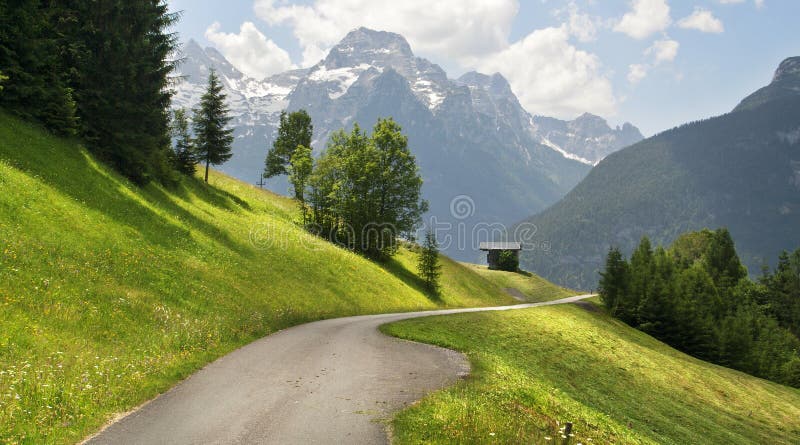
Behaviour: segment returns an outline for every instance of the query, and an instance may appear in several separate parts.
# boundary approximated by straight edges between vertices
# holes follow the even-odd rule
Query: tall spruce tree
[[[132,2],[120,0],[78,0],[69,3],[71,19],[64,23],[65,32],[72,37],[67,53],[73,66],[75,94],[81,134],[92,151],[120,172],[141,185],[153,179],[167,179],[172,177],[173,168],[170,164],[169,108],[172,93],[169,87],[169,77],[175,67],[170,58],[176,48],[178,36],[167,31],[179,19],[177,14],[169,13],[167,2],[160,0],[147,0]]]
[[[232,157],[233,129],[228,129],[227,126],[231,119],[226,101],[226,96],[223,92],[223,87],[213,69],[209,75],[208,86],[206,91],[202,97],[199,105],[194,113],[193,126],[196,140],[195,147],[198,159],[205,163],[205,182],[208,182],[209,165],[221,165]]]
[[[173,111],[172,128],[172,136],[174,140],[174,166],[177,171],[183,174],[192,176],[195,173],[198,160],[194,145],[194,142],[189,133],[189,124],[186,110],[181,108]]]
[[[628,266],[620,250],[613,246],[609,251],[607,256],[605,270],[601,274],[601,278],[599,284],[599,293],[604,304],[609,311],[614,316],[619,316],[619,314],[629,312],[624,306],[627,292],[628,270]]]
[[[424,282],[427,289],[434,293],[438,293],[440,287],[439,280],[441,273],[441,266],[439,258],[438,247],[437,241],[435,235],[432,231],[427,231],[425,235],[424,241],[420,249],[418,260],[418,271]]]
[[[293,154],[300,146],[305,147],[311,147],[311,141],[313,133],[313,125],[310,117],[305,110],[300,110],[295,112],[289,113],[283,111],[280,116],[280,123],[278,131],[278,135],[268,153],[266,159],[264,177],[269,178],[280,175],[288,174],[288,170]]]

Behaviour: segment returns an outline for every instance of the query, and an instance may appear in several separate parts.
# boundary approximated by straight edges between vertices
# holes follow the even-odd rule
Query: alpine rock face
[[[602,118],[586,114],[571,122],[530,115],[521,105],[501,74],[488,75],[472,72],[451,80],[440,66],[415,56],[406,40],[397,34],[360,28],[352,31],[319,63],[307,69],[290,71],[260,80],[249,78],[234,68],[219,52],[190,41],[185,47],[173,107],[194,108],[202,94],[210,68],[216,70],[225,85],[235,130],[234,156],[221,170],[250,183],[258,180],[263,169],[265,155],[274,138],[281,111],[307,110],[314,124],[313,149],[318,153],[325,148],[329,135],[340,128],[350,129],[356,123],[369,131],[379,117],[391,117],[402,126],[426,182],[422,189],[431,206],[425,222],[449,233],[442,235],[443,250],[457,259],[475,261],[481,259],[476,242],[485,240],[495,223],[510,224],[544,208],[561,198],[588,173],[592,165],[610,152],[642,139],[638,130],[629,124],[613,131]],[[285,178],[269,179],[268,188],[280,193],[288,192]]]

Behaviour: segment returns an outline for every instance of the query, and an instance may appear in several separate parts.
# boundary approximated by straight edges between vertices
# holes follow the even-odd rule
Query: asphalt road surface
[[[549,302],[487,308],[460,309],[350,317],[320,321],[297,326],[272,334],[216,360],[170,390],[114,423],[86,442],[90,444],[171,444],[380,444],[389,442],[387,426],[392,414],[432,391],[449,386],[469,372],[469,364],[463,355],[450,350],[388,337],[377,331],[379,325],[409,318],[470,312],[519,309],[576,302],[592,295],[583,295]]]

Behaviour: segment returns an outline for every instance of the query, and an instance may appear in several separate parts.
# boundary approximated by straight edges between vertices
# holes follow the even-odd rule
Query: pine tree
[[[197,162],[197,155],[195,151],[194,142],[189,133],[189,126],[186,109],[177,109],[173,111],[172,130],[172,135],[175,141],[174,154],[174,166],[176,170],[183,174],[191,176],[195,173]]]
[[[59,2],[69,4],[60,23],[69,41],[63,50],[71,77],[80,125],[80,134],[94,154],[136,183],[143,184],[153,179],[172,179],[174,170],[170,164],[169,108],[172,93],[169,87],[170,75],[174,68],[174,62],[169,59],[176,49],[177,36],[167,30],[179,19],[177,14],[169,13],[167,3],[160,0],[130,2],[119,0],[77,0],[73,2]]]
[[[612,246],[608,253],[604,272],[601,273],[601,277],[599,285],[599,293],[604,304],[609,311],[614,316],[631,312],[624,307],[626,299],[628,283],[628,265],[618,248]]]
[[[196,139],[195,148],[199,159],[205,163],[205,171],[204,180],[208,182],[209,165],[221,165],[232,157],[231,151],[234,138],[232,129],[228,129],[227,125],[231,119],[222,86],[216,73],[212,70],[210,74],[207,89],[194,113],[193,126]]]
[[[439,257],[437,241],[433,232],[428,231],[425,236],[423,244],[421,248],[418,260],[418,271],[424,282],[427,289],[432,292],[438,293],[440,285],[439,280],[441,273],[441,266]]]
[[[283,111],[280,117],[280,123],[278,131],[278,135],[267,155],[264,177],[269,178],[280,175],[288,174],[288,168],[291,162],[292,156],[298,147],[311,147],[311,141],[313,133],[313,127],[310,116],[304,109],[299,111],[290,113]]]

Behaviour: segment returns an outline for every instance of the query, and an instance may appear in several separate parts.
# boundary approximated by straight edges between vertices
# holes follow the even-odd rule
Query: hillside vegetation
[[[430,343],[464,352],[472,364],[472,376],[455,386],[433,394],[397,415],[392,424],[396,443],[479,444],[489,443],[540,444],[755,444],[800,444],[800,391],[689,357],[603,313],[599,306],[564,305],[505,312],[477,313],[407,320],[383,327],[385,332],[406,339]],[[573,423],[573,436],[562,442],[562,429],[567,421]]]
[[[511,304],[513,300],[500,288],[461,265],[443,258],[442,295],[434,300],[421,291],[422,283],[415,272],[415,255],[406,249],[381,266],[308,234],[300,226],[295,203],[212,171],[209,186],[190,178],[171,190],[152,183],[140,188],[94,160],[79,144],[50,136],[38,127],[0,113],[0,340],[0,443],[72,443],[98,428],[113,415],[144,402],[213,359],[259,337],[298,323],[334,316],[450,307]]]

